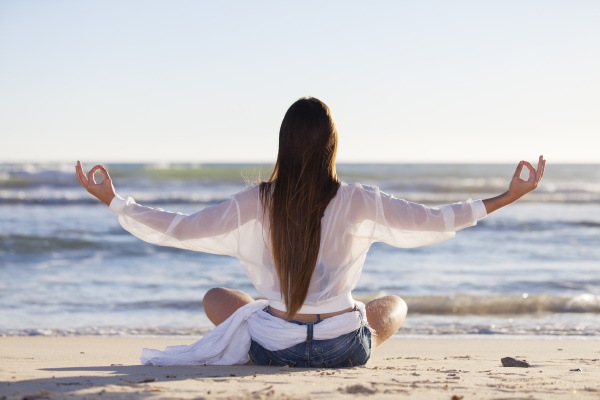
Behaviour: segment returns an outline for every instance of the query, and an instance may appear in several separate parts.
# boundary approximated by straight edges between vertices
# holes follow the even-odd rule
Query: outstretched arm
[[[91,194],[107,205],[109,205],[115,196],[115,190],[107,170],[101,165],[94,166],[87,175],[83,170],[79,160],[75,168],[77,176],[80,184]],[[99,170],[100,170],[103,180],[97,184],[94,178],[94,173]]]
[[[210,253],[236,256],[238,247],[238,235],[237,231],[240,221],[238,203],[235,196],[217,205],[206,208],[192,215],[187,215],[139,205],[131,198],[124,199],[116,195],[110,176],[103,166],[98,165],[91,169],[87,175],[83,171],[81,164],[78,160],[76,171],[79,182],[87,191],[104,203],[110,206],[112,211],[119,215],[119,222],[123,228],[144,241],[160,245],[181,248]],[[97,171],[101,172],[103,180],[97,184],[93,175]]]
[[[508,191],[500,195],[493,198],[483,200],[487,213],[489,214],[505,206],[514,202],[526,194],[532,191],[536,188],[543,176],[546,162],[541,155],[539,159],[537,170],[528,162],[522,160],[518,165],[510,183]],[[526,180],[520,178],[521,174],[525,165],[529,170],[529,178]]]

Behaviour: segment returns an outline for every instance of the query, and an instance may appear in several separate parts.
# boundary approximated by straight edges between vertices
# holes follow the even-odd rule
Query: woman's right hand
[[[110,177],[106,169],[102,165],[98,165],[92,168],[86,176],[81,164],[79,160],[75,168],[77,176],[80,184],[91,194],[107,205],[109,205],[116,194]],[[94,178],[94,173],[99,170],[103,178],[101,182],[97,183]]]

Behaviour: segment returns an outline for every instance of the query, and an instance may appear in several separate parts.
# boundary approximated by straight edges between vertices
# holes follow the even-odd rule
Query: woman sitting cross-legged
[[[369,247],[377,241],[398,247],[409,248],[437,243],[454,237],[456,231],[471,226],[491,212],[513,202],[537,187],[544,171],[545,160],[540,156],[537,170],[527,162],[520,162],[506,192],[492,199],[465,202],[432,208],[398,199],[373,187],[339,181],[336,174],[337,129],[328,107],[316,98],[302,98],[291,106],[284,117],[279,134],[279,153],[271,178],[234,195],[229,200],[191,215],[184,215],[138,205],[132,198],[125,199],[116,195],[108,172],[100,165],[85,174],[79,162],[76,169],[79,181],[88,191],[109,206],[125,229],[141,239],[155,244],[236,257],[256,289],[266,300],[255,300],[246,294],[234,289],[214,288],[206,293],[203,304],[207,317],[218,326],[193,345],[168,347],[165,351],[143,349],[142,363],[157,365],[241,364],[251,359],[257,364],[299,367],[345,367],[365,364],[375,349],[399,329],[406,317],[407,306],[399,296],[391,295],[376,299],[365,305],[352,299],[352,290],[356,287]],[[529,178],[525,180],[520,177],[523,167],[529,168]],[[97,184],[92,176],[99,170],[104,179]]]

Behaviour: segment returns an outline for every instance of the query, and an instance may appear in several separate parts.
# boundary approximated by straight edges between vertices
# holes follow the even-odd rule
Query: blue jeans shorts
[[[288,322],[307,326],[307,340],[303,342],[286,349],[275,351],[269,351],[256,342],[252,340],[249,354],[252,360],[259,365],[283,366],[313,368],[329,368],[352,367],[366,364],[371,354],[371,330],[365,325],[356,330],[333,339],[323,340],[313,340],[313,326],[322,321],[319,316],[317,321],[309,323],[293,320]],[[267,306],[263,311],[275,316]]]

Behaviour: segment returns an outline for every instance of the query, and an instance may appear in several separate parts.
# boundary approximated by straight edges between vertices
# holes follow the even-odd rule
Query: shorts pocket
[[[253,340],[252,339],[250,350],[250,356],[254,362],[258,365],[277,366],[286,366],[294,367],[297,363],[297,362],[277,354],[278,352],[269,351]]]
[[[322,363],[324,367],[331,368],[338,368],[351,367],[363,365],[370,359],[371,351],[371,339],[370,332],[367,327],[362,327],[357,331],[353,333],[353,337],[349,340],[344,340],[344,345],[337,349],[337,351],[327,354],[323,359]]]
[[[284,366],[295,367],[297,363],[297,361],[292,360],[281,354],[282,352],[283,351],[278,351],[276,352],[265,350],[270,361],[269,365],[276,366]]]

